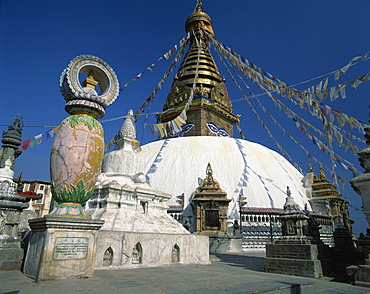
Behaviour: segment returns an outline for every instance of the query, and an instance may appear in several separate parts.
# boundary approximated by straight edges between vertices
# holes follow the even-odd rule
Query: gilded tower
[[[238,117],[232,113],[232,105],[225,84],[225,79],[221,77],[220,73],[209,50],[207,36],[204,32],[205,31],[209,34],[214,35],[210,16],[203,11],[202,6],[202,2],[198,0],[194,12],[189,15],[186,21],[185,26],[186,32],[193,32],[190,42],[190,48],[183,60],[175,77],[170,91],[164,104],[163,112],[159,115],[158,119],[162,122],[167,122],[177,117],[184,108],[192,93],[193,83],[195,86],[192,103],[187,111],[187,123],[192,125],[191,129],[183,136],[216,136],[214,134],[233,137],[233,124],[239,121]]]

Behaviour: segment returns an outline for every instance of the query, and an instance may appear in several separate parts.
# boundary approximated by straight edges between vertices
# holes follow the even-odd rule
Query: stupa
[[[180,132],[166,136],[161,140],[141,146],[141,151],[137,155],[143,165],[141,169],[152,187],[172,195],[168,203],[172,207],[180,208],[176,201],[181,198],[183,209],[178,215],[180,220],[192,232],[197,232],[194,207],[191,203],[195,192],[203,178],[204,169],[209,163],[212,167],[213,175],[218,181],[230,201],[227,212],[227,230],[221,229],[223,235],[233,234],[235,221],[240,221],[240,211],[247,207],[259,212],[274,211],[283,207],[286,196],[285,192],[286,186],[290,187],[300,208],[310,207],[305,190],[301,182],[303,175],[281,155],[274,151],[259,144],[233,137],[233,124],[239,121],[239,117],[233,113],[232,104],[223,79],[210,52],[207,43],[207,34],[214,34],[210,16],[202,10],[202,2],[198,0],[194,12],[189,15],[185,23],[186,32],[192,32],[190,40],[190,49],[186,54],[173,81],[172,87],[164,104],[163,112],[157,118],[164,123],[174,119],[186,108],[186,124]],[[192,103],[187,103],[192,94]],[[240,199],[246,199],[240,206]]]

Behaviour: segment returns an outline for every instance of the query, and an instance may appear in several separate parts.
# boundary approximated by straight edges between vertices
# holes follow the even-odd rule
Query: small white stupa
[[[5,164],[4,168],[0,168],[0,195],[5,196],[7,200],[13,199],[16,192],[16,186],[17,186],[13,179],[14,173],[14,172],[11,168],[12,163],[10,159],[9,158],[5,161]]]
[[[178,222],[167,214],[167,202],[172,196],[168,194],[154,189],[146,180],[144,173],[140,170],[142,163],[137,153],[140,152],[139,142],[135,140],[136,132],[132,112],[130,110],[119,132],[120,137],[116,142],[117,150],[107,153],[103,159],[102,170],[92,196],[87,203],[87,214],[91,215],[93,219],[100,219],[106,221],[98,233],[97,240],[96,268],[125,268],[138,265],[147,266],[156,266],[178,262],[186,264],[193,263],[209,263],[209,242],[207,236],[192,235]]]
[[[0,168],[0,180],[9,179],[12,181],[13,181],[14,172],[11,168],[12,163],[10,159],[8,158],[5,162],[5,166],[4,168]]]

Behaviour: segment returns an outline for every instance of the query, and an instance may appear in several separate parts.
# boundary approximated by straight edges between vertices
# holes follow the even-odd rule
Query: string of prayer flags
[[[357,56],[351,59],[348,63],[348,64],[343,67],[337,71],[335,72],[334,77],[335,75],[335,80],[339,80],[346,72],[350,67],[354,65],[354,62],[358,60],[359,59],[365,59],[369,56],[370,52],[370,51],[361,56]]]
[[[175,54],[176,51],[178,51],[178,45],[176,44],[167,52],[162,56],[159,57],[157,61],[153,63],[149,66],[143,71],[141,72],[132,79],[123,85],[123,88],[120,88],[120,91],[123,91],[125,87],[129,86],[128,85],[128,84],[141,78],[144,73],[148,70],[151,72],[153,71],[153,67],[158,64],[159,61],[164,60],[168,60],[171,56]],[[191,32],[189,32],[179,41],[180,47],[181,48],[185,45],[187,40],[190,38],[191,34]]]
[[[329,153],[330,157],[334,157],[334,152],[328,149],[328,147],[319,140],[305,129],[302,125],[301,127],[299,120],[303,120],[301,118],[295,119],[297,118],[292,117],[295,122],[297,127],[311,139],[315,146],[316,144],[320,150],[324,152]],[[285,130],[270,113],[267,112],[265,108],[257,97],[255,97],[256,100],[258,104],[262,110],[263,111],[268,114],[268,115],[274,122],[278,127],[278,128],[282,130],[283,134],[287,134],[290,139],[296,144],[305,152],[309,159],[314,159],[315,162],[319,161],[317,159],[313,157],[313,155],[308,152],[304,146],[303,146],[288,133]]]
[[[361,76],[350,83],[350,80],[338,86],[328,88],[328,77],[315,86],[313,86],[306,90],[300,91],[290,87],[271,74],[260,68],[253,63],[242,57],[230,48],[217,41],[214,37],[208,34],[209,39],[216,52],[220,52],[226,59],[231,61],[234,65],[259,86],[263,86],[267,90],[267,94],[272,91],[277,93],[290,100],[293,98],[297,101],[303,110],[305,104],[307,109],[314,103],[321,103],[315,99],[315,96],[319,97],[320,101],[324,101],[328,95],[333,100],[338,98],[340,94],[343,99],[347,97],[345,91],[345,87],[349,84],[356,88],[363,82],[370,80],[370,73]],[[350,63],[359,59],[365,60],[369,56],[370,52],[369,52],[357,58],[353,58]],[[359,120],[352,118],[346,122],[358,125]],[[343,114],[341,114],[341,119],[346,120]],[[319,112],[315,114],[321,119]]]
[[[370,72],[367,72],[369,73],[363,75],[356,79],[352,82],[351,83],[352,87],[356,89],[358,88],[358,86],[365,82],[369,81],[370,79]]]
[[[290,156],[283,148],[280,144],[275,138],[270,131],[261,118],[248,99],[244,93],[241,87],[238,83],[234,77],[232,73],[225,63],[220,54],[218,50],[216,50],[216,52],[222,64],[224,65],[230,76],[241,93],[244,99],[247,103],[249,107],[257,118],[259,122],[266,131],[268,135],[273,141],[277,147],[280,153],[289,161],[302,173],[302,169]],[[251,95],[258,100],[249,87],[248,88],[248,89]]]
[[[326,135],[317,129],[302,118],[296,114],[275,97],[266,89],[261,85],[259,85],[272,99],[275,103],[275,106],[281,105],[284,111],[288,117],[292,118],[296,125],[308,138],[312,140],[313,144],[317,146],[319,150],[323,152],[328,153],[333,163],[333,170],[331,171],[333,180],[337,181],[338,178],[335,173],[334,166],[335,166],[334,161],[337,158],[333,151],[328,145],[323,143],[316,137],[306,130],[309,127],[316,131],[319,135],[327,139],[330,143],[332,139],[331,134],[331,129],[326,129],[328,134]],[[251,91],[249,87],[241,76],[239,76],[240,79],[244,84],[258,104],[264,113],[266,113],[268,117],[270,117],[278,128],[282,130],[283,134],[287,134],[287,135],[294,143],[299,145],[305,152],[310,159],[314,159],[314,161],[319,161],[311,155],[303,146],[288,133],[285,130],[277,121],[266,109],[261,102]],[[324,109],[320,109],[317,104],[316,112],[321,113],[331,113],[331,107],[325,107]],[[347,144],[347,148],[354,150],[358,147],[348,140]],[[350,162],[348,162],[352,167],[345,166],[346,169],[356,173],[357,171]],[[266,129],[269,135],[272,135],[262,120],[260,122],[262,126]],[[277,145],[280,152],[284,154],[286,153],[279,144]],[[326,127],[330,126],[329,125],[329,121],[324,118],[326,122]],[[256,116],[260,119],[259,115],[252,109]],[[220,54],[218,54],[220,58],[224,65],[226,65],[221,58]],[[252,107],[249,101],[247,101],[250,108]],[[237,86],[240,90],[240,86],[236,83]],[[305,124],[306,128],[300,124]],[[230,75],[232,73],[227,69]],[[286,158],[289,160],[289,154]]]
[[[186,42],[183,42],[174,59],[165,73],[160,81],[152,92],[140,107],[139,107],[134,116],[137,117],[146,107],[148,103],[153,101],[155,94],[160,90],[170,74],[173,70],[183,54],[184,50],[186,46]],[[190,37],[189,33],[187,36],[189,35]]]
[[[182,127],[186,124],[187,115],[186,117],[186,110],[191,106],[195,91],[196,87],[196,82],[198,78],[199,74],[199,68],[201,48],[199,45],[198,50],[198,56],[195,75],[193,85],[191,89],[190,97],[184,107],[179,116],[172,120],[164,123],[154,124],[149,124],[149,126],[153,135],[158,135],[163,138],[169,136],[167,135],[173,136],[180,135],[188,131],[191,129],[184,130]],[[182,43],[183,46],[175,58],[173,62],[155,89],[152,93],[138,110],[135,115],[138,115],[146,106],[148,102],[153,100],[155,94],[161,87],[180,58],[187,42]]]
[[[28,148],[32,148],[36,145],[39,145],[41,142],[53,137],[56,132],[58,131],[59,127],[59,126],[45,132],[34,136],[34,138],[23,141],[20,147],[20,150],[24,151],[28,149]]]
[[[169,135],[173,137],[178,135],[180,136],[186,131],[182,128],[186,123],[187,118],[186,113],[187,109],[191,106],[196,88],[196,84],[199,74],[200,55],[202,48],[201,46],[198,46],[198,55],[195,73],[194,79],[189,98],[179,116],[172,120],[164,123],[155,124],[150,126],[152,133],[157,133],[161,138],[166,137]]]
[[[244,141],[245,137],[245,135],[244,137],[242,130],[240,126],[240,124],[237,120],[236,125],[237,130],[238,128],[238,132],[240,136]]]

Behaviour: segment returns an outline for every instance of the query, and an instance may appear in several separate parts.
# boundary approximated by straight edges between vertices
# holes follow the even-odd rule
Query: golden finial
[[[212,177],[213,173],[210,163],[208,163],[206,171],[207,177]]]
[[[202,5],[202,0],[197,0],[197,2],[196,6],[194,10],[194,12],[198,12],[196,11],[200,12],[203,12]]]
[[[90,70],[89,74],[88,72],[88,76],[82,83],[83,86],[88,88],[95,89],[95,87],[98,83],[99,82],[94,79],[94,74],[93,70]]]
[[[309,162],[309,172],[313,172],[313,168],[310,160]]]
[[[288,197],[291,197],[291,193],[292,194],[290,189],[288,185],[287,188],[287,192],[286,192]]]
[[[321,163],[320,162],[320,167],[319,165],[320,171],[320,179],[326,179],[325,172],[324,174],[324,169]]]
[[[309,159],[309,172],[312,173],[313,178],[311,179],[317,179],[316,174],[314,172],[311,161]]]
[[[211,19],[209,15],[203,11],[202,4],[202,0],[197,0],[197,3],[193,12],[189,15],[185,24],[185,26],[186,32],[193,31],[198,31],[198,29],[203,29],[209,32],[213,37],[214,34]]]

